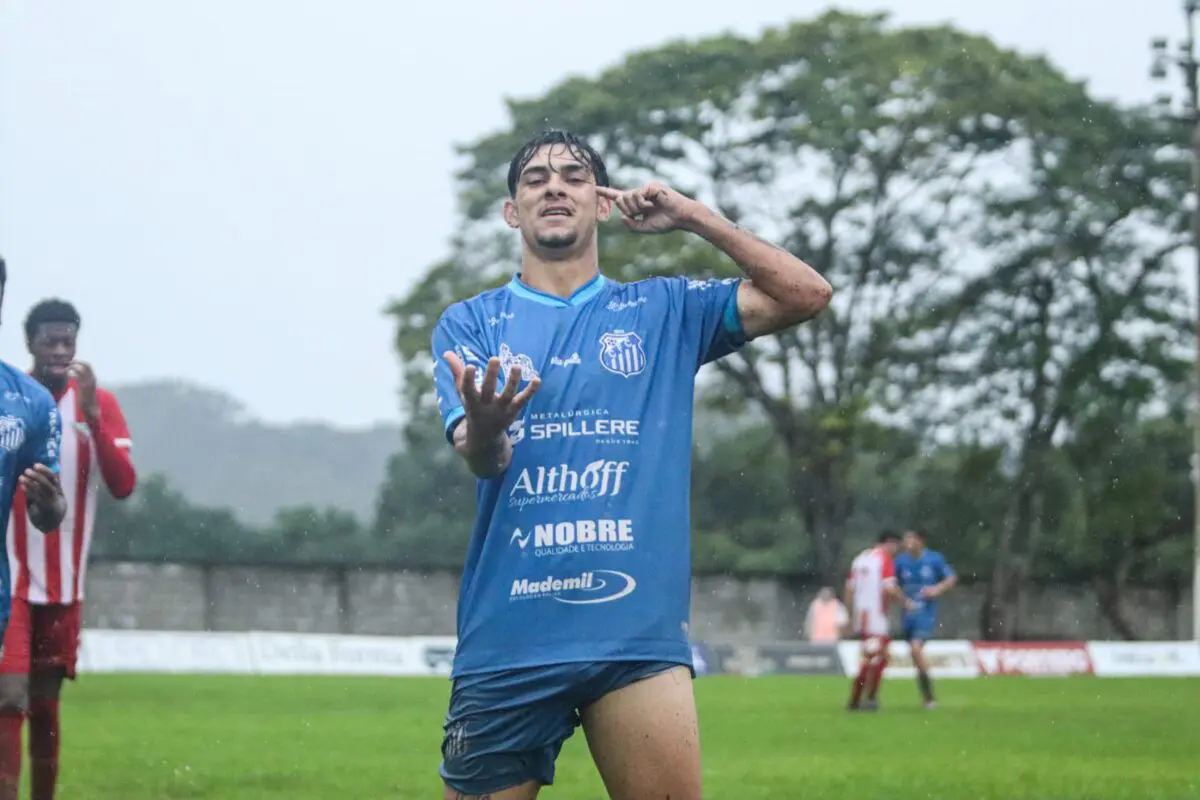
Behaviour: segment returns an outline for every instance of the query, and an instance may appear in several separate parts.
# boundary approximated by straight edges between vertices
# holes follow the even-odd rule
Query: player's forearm
[[[88,422],[96,449],[96,453],[103,479],[109,491],[115,499],[125,499],[132,494],[136,486],[136,472],[129,450],[119,446],[115,438],[106,427],[101,419],[97,418]]]
[[[454,432],[454,447],[466,461],[471,472],[480,479],[494,478],[506,470],[512,458],[512,444],[504,431],[493,437],[473,435],[465,418],[459,423]]]
[[[685,228],[704,239],[734,260],[745,273],[753,287],[779,306],[773,313],[782,318],[773,322],[780,324],[795,324],[812,318],[827,306],[832,296],[832,287],[820,274],[809,265],[789,252],[736,225],[705,206],[697,203],[697,210]]]
[[[58,529],[61,524],[66,512],[66,502],[61,490],[48,502],[29,501],[27,508],[28,516],[30,521],[36,528],[44,533],[50,533]]]
[[[940,595],[953,588],[957,585],[957,576],[951,576],[936,584],[935,588],[936,594]]]

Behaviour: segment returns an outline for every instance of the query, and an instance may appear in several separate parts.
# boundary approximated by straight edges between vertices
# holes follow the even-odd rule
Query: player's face
[[[565,145],[548,145],[542,147],[527,164],[518,179],[515,197],[506,202],[504,212],[506,222],[512,227],[520,230],[526,242],[540,251],[567,255],[578,251],[579,246],[590,244],[599,220],[608,216],[611,203],[597,194],[594,175],[587,165],[574,157]]]
[[[914,555],[919,555],[924,546],[920,536],[913,532],[909,532],[904,535],[904,547],[907,552]]]
[[[29,345],[29,349],[34,361],[35,377],[50,383],[62,383],[67,380],[69,367],[75,357],[76,347],[77,327],[69,323],[45,323],[40,325]]]

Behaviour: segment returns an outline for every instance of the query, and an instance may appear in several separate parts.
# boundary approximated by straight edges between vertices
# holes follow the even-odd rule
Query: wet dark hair
[[[927,537],[925,532],[923,529],[916,527],[908,528],[906,532],[913,534],[919,538],[923,542],[925,542]]]
[[[80,315],[73,305],[61,299],[51,298],[40,302],[31,309],[24,322],[24,328],[27,342],[32,342],[37,333],[39,327],[44,324],[59,323],[72,324],[78,328],[82,325]]]
[[[513,157],[510,163],[507,178],[507,187],[511,197],[515,197],[517,184],[523,171],[541,148],[548,145],[562,145],[577,160],[588,167],[593,174],[596,184],[602,186],[609,186],[609,178],[606,167],[600,154],[585,140],[565,130],[554,129],[543,131],[526,142]]]
[[[879,537],[879,543],[886,543],[890,541],[900,541],[901,537],[895,531],[889,530],[884,530]]]

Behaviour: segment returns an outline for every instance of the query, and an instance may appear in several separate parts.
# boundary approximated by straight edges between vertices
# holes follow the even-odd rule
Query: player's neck
[[[523,254],[521,280],[530,287],[543,293],[563,298],[569,298],[582,287],[595,278],[598,273],[598,258],[594,249],[590,248],[586,252],[565,260],[547,260],[528,250]]]
[[[67,390],[68,380],[59,380],[51,378],[42,371],[35,368],[31,372],[32,377],[40,383],[58,400]]]

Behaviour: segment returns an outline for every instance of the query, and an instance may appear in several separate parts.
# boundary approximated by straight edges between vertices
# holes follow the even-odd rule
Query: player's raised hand
[[[481,380],[477,378],[476,366],[465,364],[456,353],[449,351],[442,355],[449,366],[462,402],[469,429],[484,437],[498,436],[507,431],[540,387],[540,378],[533,377],[524,389],[520,389],[521,372],[519,368],[510,369],[501,392],[497,393],[500,370],[500,360],[495,357],[490,358]]]
[[[68,373],[75,381],[79,394],[81,410],[88,419],[94,419],[99,413],[97,397],[97,382],[95,374],[90,364],[80,361],[74,361],[69,366]]]
[[[599,195],[613,202],[620,213],[622,222],[633,231],[641,233],[664,233],[686,227],[702,207],[700,203],[678,192],[659,182],[650,182],[637,189],[623,191],[611,187],[597,186],[596,190]]]
[[[43,532],[48,533],[56,529],[65,515],[66,507],[58,475],[49,467],[39,463],[24,471],[18,478],[19,484],[25,493],[29,517],[34,526]]]

